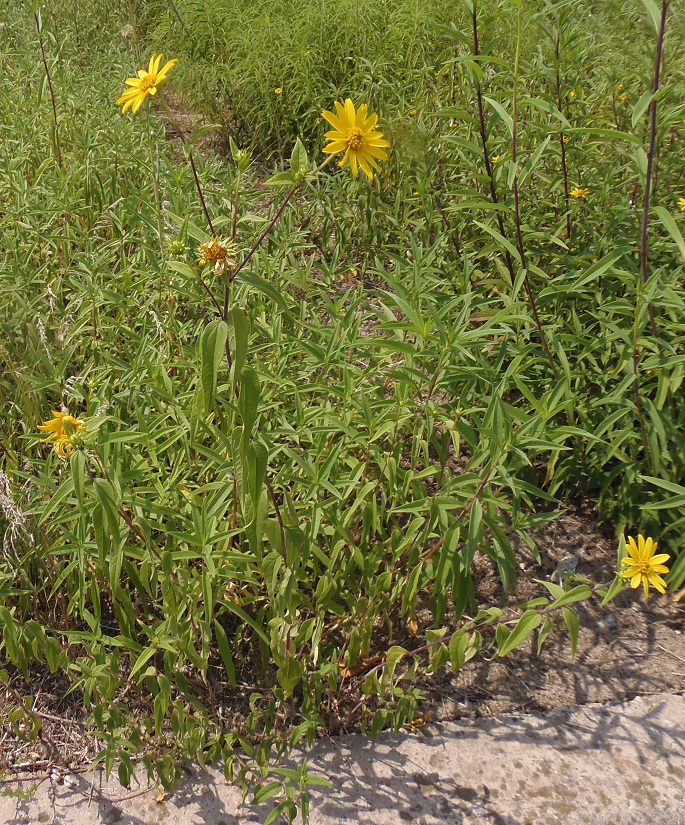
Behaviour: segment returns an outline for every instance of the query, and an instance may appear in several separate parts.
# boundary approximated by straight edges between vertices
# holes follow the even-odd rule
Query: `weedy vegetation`
[[[102,748],[97,760],[129,783],[137,763],[169,788],[179,776],[179,758],[224,762],[226,773],[273,807],[268,820],[307,818],[309,786],[326,780],[277,765],[276,757],[323,732],[358,727],[374,732],[411,721],[421,700],[415,674],[462,668],[475,655],[505,656],[536,632],[539,647],[555,628],[566,628],[575,647],[579,622],[572,603],[589,598],[611,599],[627,583],[661,588],[660,571],[673,591],[685,583],[685,496],[684,83],[685,25],[678,5],[650,0],[530,0],[275,2],[271,0],[50,0],[44,5],[0,1],[0,397],[4,413],[0,427],[0,652],[14,735],[37,738],[41,723],[23,686],[39,670],[61,675],[84,705]],[[512,609],[475,605],[472,571],[476,556],[488,557],[508,593],[519,569],[511,540],[516,534],[539,559],[530,531],[552,519],[573,498],[592,499],[617,531],[618,559],[608,559],[605,581],[540,582],[540,598]],[[379,116],[378,128],[390,146],[371,179],[326,161],[323,111],[348,98]],[[158,53],[179,61],[133,116],[114,105],[124,82]]]

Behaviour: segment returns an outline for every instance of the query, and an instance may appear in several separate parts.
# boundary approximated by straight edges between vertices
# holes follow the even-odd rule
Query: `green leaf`
[[[643,144],[639,137],[631,133],[621,131],[617,129],[584,127],[575,127],[567,131],[569,135],[575,134],[593,136],[603,139],[622,141],[628,142],[640,147]]]
[[[507,127],[511,138],[513,135],[513,121],[511,117],[500,103],[488,97],[482,98],[495,110]]]
[[[225,356],[225,348],[228,335],[228,325],[221,319],[214,319],[206,326],[202,332],[200,344],[201,364],[202,405],[205,413],[210,412],[213,407],[219,368]]]
[[[242,370],[240,381],[239,410],[243,426],[243,441],[248,441],[255,423],[261,394],[261,388],[258,374],[251,368],[247,367]]]
[[[280,172],[265,181],[265,185],[274,187],[285,186],[292,187],[296,182],[294,175],[289,172]]]
[[[197,272],[188,264],[184,262],[171,260],[167,262],[167,266],[172,270],[191,279],[197,279]]]
[[[654,97],[652,90],[646,90],[634,106],[632,114],[632,128],[634,129],[646,111]]]
[[[548,135],[545,139],[535,150],[521,172],[519,178],[519,183],[522,185],[533,171],[538,161],[547,147],[551,139],[551,135]]]
[[[254,793],[253,799],[254,803],[259,804],[263,803],[271,799],[275,796],[282,792],[282,784],[278,781],[273,781],[265,785],[256,787]]]
[[[74,490],[74,480],[71,474],[65,480],[52,497],[48,505],[42,511],[38,524],[41,525],[47,522],[57,509]]]
[[[229,642],[224,629],[219,622],[215,618],[214,625],[215,635],[221,656],[229,682],[234,689],[237,685],[236,674]]]
[[[246,283],[261,292],[279,306],[285,313],[289,313],[288,305],[281,293],[276,290],[273,285],[261,277],[253,273],[247,272],[244,268],[237,276],[237,280]]]
[[[237,382],[246,360],[250,330],[250,322],[246,313],[240,309],[235,307],[230,310],[228,317],[229,331],[229,344],[233,359],[233,366],[234,382]]]
[[[575,657],[578,639],[579,621],[576,613],[571,607],[562,607],[562,614],[569,632],[572,656]]]
[[[668,210],[663,207],[658,206],[653,209],[659,217],[662,223],[679,249],[680,255],[685,263],[685,241],[674,219]]]
[[[85,474],[85,454],[80,450],[75,450],[71,456],[70,461],[74,490],[82,516],[84,512],[84,496]]]
[[[648,15],[649,20],[654,30],[655,34],[658,34],[660,27],[660,18],[661,16],[658,8],[654,0],[642,0]]]
[[[286,697],[291,696],[296,688],[299,684],[302,678],[302,665],[300,661],[294,657],[290,657],[284,666],[278,668],[276,676],[279,684],[282,688]]]
[[[191,149],[197,141],[213,130],[222,128],[221,124],[206,124],[197,128],[186,140],[184,147],[187,151]]]
[[[589,598],[592,594],[591,588],[587,585],[581,584],[566,592],[560,596],[550,605],[550,609],[558,608],[567,605]]]
[[[624,255],[624,251],[613,251],[602,258],[591,266],[572,284],[571,289],[574,292],[589,283],[597,279],[606,272]]]
[[[553,628],[553,623],[550,617],[546,617],[542,626],[538,633],[537,654],[539,656],[545,641],[549,635]]]
[[[264,630],[243,608],[231,601],[221,601],[220,603],[230,611],[240,618],[244,622],[250,626],[255,633],[267,647],[270,645],[270,641],[269,637]]]
[[[507,250],[515,261],[520,264],[520,256],[518,251],[511,243],[511,242],[495,229],[492,227],[479,221],[472,221],[493,237],[501,246]]]
[[[296,176],[304,171],[309,171],[309,162],[306,150],[300,138],[297,138],[291,154],[290,165],[293,176]]]
[[[607,591],[600,605],[604,606],[611,602],[626,586],[627,582],[624,578],[619,575],[617,575]]]
[[[537,610],[528,610],[521,616],[516,625],[503,643],[499,645],[498,656],[502,657],[506,655],[524,642],[527,637],[542,623],[542,615]]]
[[[157,652],[158,648],[151,646],[142,651],[142,652],[138,657],[129,675],[129,679],[132,679],[147,663]]]
[[[115,492],[109,481],[97,477],[94,481],[94,489],[102,509],[104,524],[106,528],[114,546],[117,547],[120,543],[120,518],[118,510],[118,505]]]

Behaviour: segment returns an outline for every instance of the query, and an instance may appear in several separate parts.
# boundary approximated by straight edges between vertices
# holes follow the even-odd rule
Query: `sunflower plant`
[[[35,113],[52,63],[32,60],[36,32],[17,44],[19,25],[1,31],[12,43],[0,81],[7,98],[6,140],[0,143],[2,330],[0,392],[9,414],[1,439],[0,512],[5,540],[0,558],[0,644],[10,685],[31,684],[36,666],[46,668],[82,696],[101,744],[96,758],[128,783],[137,764],[170,788],[183,758],[223,760],[227,774],[275,805],[269,818],[307,816],[307,770],[270,773],[271,754],[338,729],[410,726],[422,700],[415,675],[458,671],[480,656],[505,657],[524,645],[540,650],[554,629],[566,629],[574,652],[580,636],[578,602],[620,596],[622,603],[683,584],[685,557],[677,544],[683,497],[682,331],[675,321],[683,315],[677,140],[660,147],[658,205],[644,209],[642,152],[623,151],[652,137],[643,106],[668,103],[668,94],[646,94],[631,117],[590,90],[570,107],[568,92],[579,73],[564,64],[564,50],[576,41],[570,6],[550,8],[545,32],[527,30],[517,9],[508,53],[504,36],[489,40],[473,3],[467,27],[442,27],[431,44],[417,44],[416,85],[392,84],[382,62],[302,90],[304,72],[271,76],[260,113],[277,112],[272,145],[260,144],[253,129],[225,156],[200,148],[201,129],[187,137],[165,98],[166,86],[193,71],[194,60],[164,60],[159,46],[118,96],[105,82],[130,61],[128,35],[113,33],[104,71],[79,73],[88,53],[78,44],[103,36],[85,11],[59,71],[74,86],[67,95],[54,83],[52,132]],[[622,513],[618,531],[632,535],[592,578],[566,570],[523,605],[509,602],[522,561],[542,565],[546,551],[536,533],[558,515],[558,500],[568,496],[601,497],[605,513]],[[663,224],[643,256],[648,278],[635,265],[634,225],[643,218]],[[488,570],[505,595],[493,607],[478,588],[481,570]],[[208,98],[219,100],[228,67],[218,63],[205,87]],[[264,181],[268,150],[281,158],[292,141],[291,155]],[[476,29],[472,60],[454,59],[470,48],[462,33]],[[58,124],[68,153],[55,165]],[[164,117],[184,147],[164,141]],[[320,89],[350,89],[334,101]],[[674,124],[679,98],[662,122]],[[95,92],[113,105],[92,107]],[[673,496],[645,495],[646,484]],[[39,716],[24,729],[37,737]]]

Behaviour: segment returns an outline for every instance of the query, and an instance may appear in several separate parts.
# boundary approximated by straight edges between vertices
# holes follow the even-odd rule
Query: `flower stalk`
[[[492,162],[488,148],[487,132],[480,79],[476,73],[474,78],[478,112],[479,131],[483,153],[486,172],[489,182],[490,196],[493,204],[500,204],[495,184]],[[477,1],[473,0],[472,11],[473,56],[479,59],[480,51],[478,30]],[[513,285],[516,279],[512,259],[509,251],[505,249],[505,262]],[[506,238],[506,234],[502,215],[499,209],[496,214],[500,234]]]
[[[40,50],[48,85],[51,102],[55,139],[55,154],[58,165],[63,168],[56,104],[54,89],[52,81],[51,74],[45,53],[42,35],[42,19],[39,12],[34,12],[34,17],[36,25]]]
[[[656,49],[655,66],[652,87],[653,96],[649,106],[650,114],[650,136],[647,157],[647,166],[643,199],[643,207],[640,248],[640,260],[642,283],[646,282],[648,278],[648,226],[654,157],[655,153],[657,132],[657,111],[658,103],[656,95],[659,90],[664,38],[669,0],[663,0]],[[654,327],[653,311],[650,303],[649,310],[650,318]]]
[[[527,270],[525,250],[521,225],[518,182],[517,155],[518,99],[518,87],[520,56],[522,36],[522,9],[519,3],[517,9],[517,33],[514,75],[512,111],[512,163],[514,167],[513,184],[514,210],[517,244],[521,266],[524,271],[524,285],[535,324],[547,359],[555,376],[557,375],[557,370],[549,348],[539,316],[536,303]]]
[[[198,197],[202,208],[211,234],[216,238],[216,234],[204,196],[192,150],[190,146],[185,146],[187,156],[189,160]],[[160,93],[160,99],[171,122],[178,134],[183,144],[186,145],[186,139],[184,131],[173,114],[164,95]]]

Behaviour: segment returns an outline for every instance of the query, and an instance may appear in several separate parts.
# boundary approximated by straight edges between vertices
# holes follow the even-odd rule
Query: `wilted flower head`
[[[158,87],[163,83],[168,73],[178,61],[174,59],[167,62],[162,69],[159,68],[163,55],[153,55],[150,60],[148,70],[140,69],[136,78],[129,78],[124,81],[130,87],[116,101],[117,106],[123,104],[122,113],[126,112],[130,107],[134,115],[148,96],[154,96],[157,92]]]
[[[626,544],[627,554],[621,561],[626,568],[620,575],[624,578],[629,579],[632,587],[636,588],[642,583],[644,587],[644,596],[648,598],[648,587],[651,583],[661,594],[665,593],[666,583],[659,574],[670,572],[664,563],[669,559],[669,554],[661,554],[655,555],[657,548],[657,543],[650,538],[645,538],[639,534],[637,544],[634,538],[628,537]]]
[[[67,459],[71,454],[73,441],[75,436],[86,429],[84,422],[66,413],[56,411],[52,411],[53,418],[38,426],[38,430],[48,433],[47,438],[41,439],[41,443],[52,442],[56,453],[60,458]]]
[[[335,101],[336,114],[326,110],[321,113],[327,122],[333,126],[333,130],[326,132],[325,136],[330,142],[322,151],[327,154],[345,153],[339,164],[342,168],[349,159],[352,173],[356,178],[357,174],[360,166],[370,180],[373,176],[372,169],[379,170],[376,159],[387,160],[387,153],[383,150],[391,146],[376,129],[377,114],[368,115],[368,106],[363,103],[357,111],[352,101],[348,97],[344,104]]]
[[[201,266],[211,266],[216,275],[222,275],[227,266],[233,266],[235,262],[234,254],[235,250],[234,244],[228,240],[220,240],[215,238],[197,247],[200,258],[199,262]]]

